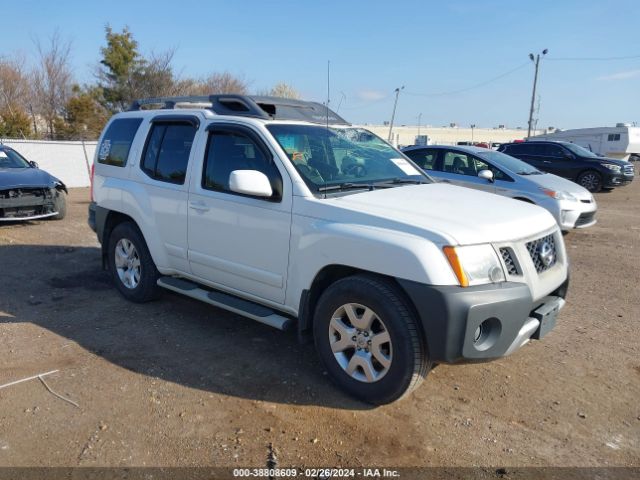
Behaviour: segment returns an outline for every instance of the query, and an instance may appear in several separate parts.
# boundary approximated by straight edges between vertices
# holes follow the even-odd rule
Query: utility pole
[[[402,87],[396,88],[395,91],[396,95],[393,110],[391,119],[389,132],[388,139],[389,142],[392,143],[392,134],[394,119],[396,111],[397,104],[400,91],[404,89],[405,88],[403,85]]]
[[[421,122],[422,113],[419,113],[418,118],[417,116],[418,120],[418,136],[420,136],[420,132]]]
[[[535,70],[533,88],[531,100],[530,111],[529,115],[528,128],[527,138],[531,137],[532,123],[534,108],[534,104],[536,92],[538,73],[539,69],[540,53],[535,56],[531,53],[529,55],[530,60],[535,63]],[[548,53],[548,49],[544,49],[542,52],[542,57]]]
[[[471,130],[471,142],[473,145],[474,139],[474,130],[476,126],[475,124],[471,124],[470,126]]]

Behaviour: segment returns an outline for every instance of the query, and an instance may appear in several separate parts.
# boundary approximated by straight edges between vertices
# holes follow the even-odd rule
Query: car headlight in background
[[[579,201],[576,197],[570,193],[565,191],[558,191],[541,187],[541,189],[545,195],[549,196],[558,200],[562,200]]]
[[[621,167],[618,165],[606,163],[604,163],[601,165],[617,173],[620,173],[621,171]]]
[[[491,245],[486,244],[484,245],[478,245],[458,247],[446,246],[443,250],[459,282],[462,287],[505,281],[505,276],[497,254]]]

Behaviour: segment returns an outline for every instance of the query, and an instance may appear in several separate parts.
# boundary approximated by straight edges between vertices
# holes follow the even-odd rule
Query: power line
[[[456,90],[443,92],[433,93],[424,93],[406,92],[406,95],[415,96],[428,97],[443,96],[455,94],[464,92],[478,88],[487,85],[505,77],[520,70],[529,65],[530,61],[528,61],[510,70],[490,79],[468,87]]]
[[[545,61],[602,61],[621,60],[636,59],[640,58],[640,55],[633,55],[629,56],[605,57],[566,57],[546,58]]]

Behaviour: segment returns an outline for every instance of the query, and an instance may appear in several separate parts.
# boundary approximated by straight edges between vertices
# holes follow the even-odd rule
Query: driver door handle
[[[200,201],[193,201],[189,203],[189,208],[199,211],[204,212],[211,210],[209,209],[211,208],[207,207],[205,203]]]

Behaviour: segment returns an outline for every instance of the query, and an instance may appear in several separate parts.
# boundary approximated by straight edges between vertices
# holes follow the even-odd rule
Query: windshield
[[[31,166],[26,159],[25,159],[15,151],[7,149],[0,149],[0,168],[30,168]]]
[[[478,154],[481,158],[485,159],[499,167],[501,167],[512,172],[522,175],[541,174],[541,172],[534,167],[518,159],[497,151],[484,151]]]
[[[597,158],[598,158],[598,156],[592,152],[578,145],[571,143],[563,143],[564,146],[570,150],[575,154],[582,157]]]
[[[272,124],[267,127],[312,191],[320,192],[348,186],[352,188],[365,187],[375,188],[377,182],[387,182],[396,184],[429,182],[431,180],[410,162],[407,158],[371,132],[360,128],[337,128],[309,125]]]

